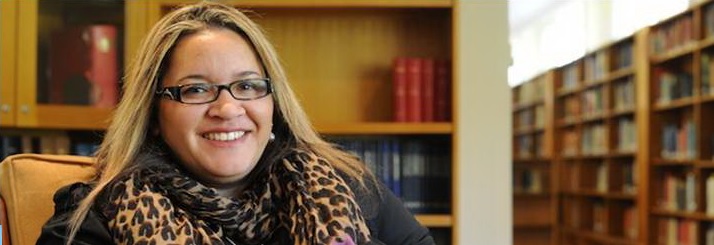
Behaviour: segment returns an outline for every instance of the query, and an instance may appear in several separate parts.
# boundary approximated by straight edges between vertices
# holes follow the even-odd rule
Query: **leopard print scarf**
[[[294,152],[268,170],[270,178],[261,178],[238,197],[230,198],[219,196],[216,191],[188,177],[172,164],[164,162],[143,167],[122,178],[108,188],[108,203],[105,213],[115,244],[260,244],[272,239],[276,231],[282,229],[282,234],[290,234],[293,244],[369,244],[371,237],[353,193],[347,184],[325,160],[307,152]]]

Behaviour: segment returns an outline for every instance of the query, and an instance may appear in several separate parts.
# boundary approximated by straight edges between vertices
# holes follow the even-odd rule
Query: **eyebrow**
[[[261,75],[257,72],[253,71],[243,71],[232,76],[233,78],[231,82],[234,81],[253,75]],[[179,82],[190,79],[203,80],[208,82],[209,81],[204,75],[198,74],[193,74],[182,77],[176,81]]]

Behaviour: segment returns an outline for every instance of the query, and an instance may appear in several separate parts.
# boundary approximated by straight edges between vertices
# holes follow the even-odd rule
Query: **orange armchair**
[[[91,166],[95,163],[93,158],[77,156],[36,154],[20,154],[5,158],[0,165],[0,224],[2,224],[2,244],[24,245],[35,244],[41,232],[41,228],[54,212],[53,194],[61,187],[76,182],[89,180],[96,170]]]

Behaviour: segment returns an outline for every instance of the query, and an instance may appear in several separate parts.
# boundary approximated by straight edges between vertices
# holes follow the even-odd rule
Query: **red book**
[[[118,80],[119,82],[117,55],[117,30],[115,26],[107,25],[94,25],[87,28],[89,52],[91,61],[90,66],[84,75],[93,83],[90,99],[91,104],[97,107],[111,108],[116,105],[118,97]]]
[[[421,100],[422,92],[422,82],[423,78],[422,67],[422,59],[418,58],[407,58],[407,118],[408,122],[422,122],[422,109],[421,111],[422,104]]]
[[[393,75],[393,109],[394,121],[399,122],[406,122],[407,120],[407,58],[403,57],[399,57],[394,60]]]
[[[422,60],[422,87],[421,91],[423,95],[422,98],[422,121],[427,122],[431,122],[435,121],[435,113],[434,115],[435,107],[434,93],[435,91],[435,63],[433,59],[428,58]]]
[[[451,72],[450,68],[449,61],[445,60],[437,60],[435,63],[434,90],[434,105],[435,103],[434,113],[435,121],[439,121],[443,122],[451,120]]]
[[[107,25],[93,25],[67,28],[52,34],[50,40],[50,46],[48,51],[49,61],[49,103],[66,104],[91,105],[98,107],[112,107],[116,104],[118,96],[118,84],[119,78],[117,48],[117,30],[115,26]]]

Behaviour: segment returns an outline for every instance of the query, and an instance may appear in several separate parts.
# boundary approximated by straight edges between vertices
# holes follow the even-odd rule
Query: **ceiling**
[[[512,31],[521,29],[522,27],[534,19],[538,14],[546,12],[546,10],[551,9],[569,0],[508,0],[508,7],[509,21],[511,33]]]

